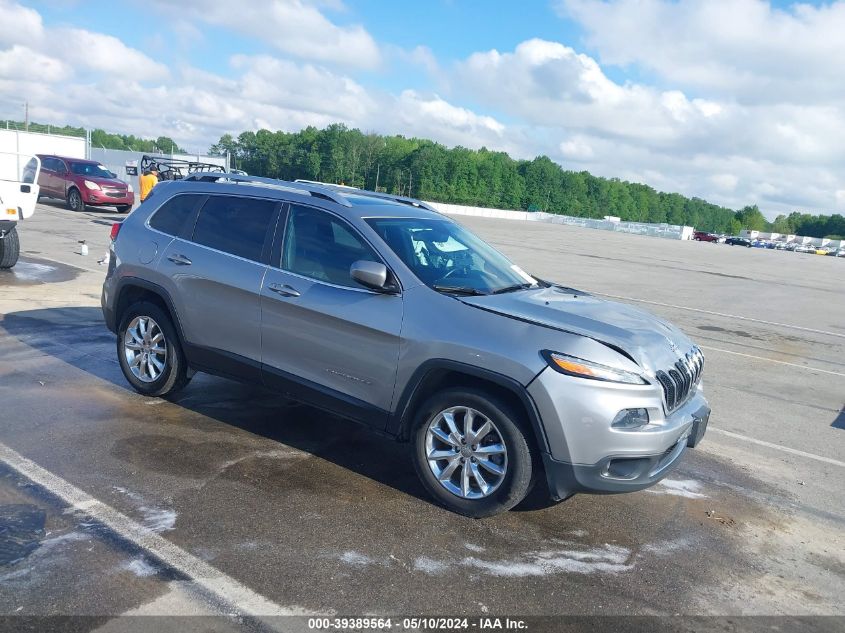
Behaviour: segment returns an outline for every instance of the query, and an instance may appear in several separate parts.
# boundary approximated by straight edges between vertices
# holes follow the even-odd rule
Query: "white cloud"
[[[675,29],[682,9],[705,11],[703,3],[641,0],[644,30],[651,29],[655,47],[690,72],[690,80],[671,80],[670,63],[638,48],[630,53],[625,42],[596,45],[602,57],[642,66],[661,76],[655,83],[616,80],[596,59],[563,43],[530,38],[508,51],[480,51],[452,64],[439,64],[434,51],[425,46],[405,49],[389,45],[380,48],[361,26],[336,26],[321,11],[346,11],[340,0],[279,0],[260,14],[251,2],[235,11],[217,0],[187,0],[183,16],[204,28],[178,27],[189,48],[192,41],[204,46],[219,32],[201,21],[267,41],[267,52],[213,60],[222,70],[214,73],[183,64],[164,65],[114,37],[74,27],[45,25],[37,11],[0,0],[0,12],[17,22],[0,21],[0,95],[26,95],[32,120],[92,126],[144,136],[169,135],[192,151],[203,151],[223,134],[263,128],[291,131],[338,122],[370,131],[430,138],[445,144],[506,151],[518,159],[546,154],[567,168],[646,183],[665,191],[677,191],[736,208],[756,202],[769,215],[798,208],[816,212],[845,208],[845,90],[839,82],[797,97],[778,96],[791,72],[798,92],[802,82],[823,83],[824,68],[806,69],[789,57],[794,42],[766,42],[769,65],[753,50],[747,56],[711,49],[712,60],[698,59],[713,77],[723,76],[729,56],[737,58],[725,81],[712,89],[695,69],[697,27],[689,22],[673,37],[653,31],[654,12]],[[565,4],[586,25],[593,14],[608,15],[609,32],[619,37],[632,8],[626,0],[605,3],[571,0]],[[392,90],[372,88],[372,74],[362,81],[354,71],[374,68],[399,75],[407,63],[422,68],[408,84]],[[829,39],[829,27],[818,25],[818,8],[794,8],[786,12],[768,9],[758,15],[816,25],[818,39]],[[726,21],[717,37],[737,45],[748,25]],[[610,38],[597,21],[587,32],[600,44]],[[738,76],[768,87],[749,97]],[[17,116],[20,104],[6,98],[0,116]],[[839,43],[817,42],[813,50],[834,50]],[[738,10],[750,10],[761,3],[739,0]],[[726,10],[724,3],[714,2],[708,11]],[[759,37],[748,36],[749,47],[756,48]],[[834,21],[838,3],[826,14]],[[842,66],[845,56],[827,63]],[[784,50],[779,59],[771,47]]]
[[[49,39],[55,41],[55,45],[47,45],[46,49],[58,54],[60,46],[62,55],[72,67],[109,75],[126,75],[143,81],[162,79],[168,75],[167,67],[139,51],[127,46],[116,37],[75,28],[54,29],[49,35]]]
[[[557,7],[562,15],[573,18],[586,30],[586,42],[597,51],[602,63],[624,66],[639,65],[680,86],[706,90],[712,94],[729,96],[743,103],[767,103],[773,99],[793,103],[817,103],[821,100],[840,99],[845,95],[845,87],[841,80],[845,53],[845,2],[838,0],[817,7],[799,2],[781,10],[764,0],[557,0]]]
[[[489,51],[476,53],[453,66],[449,94],[453,101],[471,100],[519,122],[508,124],[509,135],[520,128],[534,153],[545,152],[568,168],[644,182],[660,189],[694,195],[736,208],[756,202],[770,215],[800,207],[826,211],[836,206],[837,172],[845,168],[845,118],[841,104],[770,102],[743,102],[728,95],[692,96],[677,88],[664,89],[636,82],[619,83],[609,78],[595,59],[560,43],[534,39],[519,44],[512,52]]]
[[[461,144],[479,148],[479,138],[503,137],[505,126],[492,117],[479,115],[468,109],[453,105],[436,95],[426,98],[411,89],[402,92],[395,105],[397,116],[405,123],[405,127],[412,129],[421,124],[429,133],[436,133],[436,130],[449,130],[452,137],[461,136],[466,140]],[[423,131],[413,132],[419,136],[424,136]]]
[[[4,72],[0,72],[0,77],[6,79],[29,76],[32,82],[44,81],[49,82],[56,81],[64,75],[92,73],[99,75],[128,75],[141,80],[162,79],[168,75],[167,68],[136,49],[127,46],[115,37],[78,28],[48,28],[44,26],[40,15],[34,10],[8,0],[0,0],[0,51]]]
[[[729,192],[735,190],[740,179],[735,174],[727,173],[718,173],[711,176],[710,179],[714,186],[720,190]]]
[[[603,135],[626,139],[662,143],[677,142],[684,132],[683,124],[688,124],[688,130],[702,135],[717,125],[726,108],[716,103],[700,99],[690,100],[680,91],[661,92],[646,86],[635,84],[620,85],[607,77],[594,59],[560,43],[533,39],[518,45],[513,52],[501,53],[495,50],[476,53],[457,65],[454,71],[454,91],[462,96],[483,102],[508,114],[523,119],[527,124],[554,128],[559,127],[586,132],[598,130]]]
[[[248,36],[256,37],[280,51],[299,58],[337,65],[342,67],[371,69],[378,66],[381,60],[379,48],[370,34],[362,26],[357,24],[340,26],[331,22],[319,9],[320,5],[335,10],[343,9],[342,3],[334,2],[310,2],[306,0],[273,0],[269,2],[242,2],[235,6],[227,0],[186,0],[179,3],[179,12],[185,12],[194,19],[237,31]],[[172,3],[161,0],[155,0],[165,15],[173,11]]]
[[[43,26],[40,14],[36,11],[9,0],[0,0],[0,14],[2,18],[0,22],[0,45],[21,44],[25,45],[34,40],[40,40],[43,34]]]
[[[39,53],[19,44],[15,44],[7,50],[0,50],[0,77],[7,79],[27,79],[36,78],[45,82],[54,82],[63,78],[69,71],[68,67],[61,60]]]

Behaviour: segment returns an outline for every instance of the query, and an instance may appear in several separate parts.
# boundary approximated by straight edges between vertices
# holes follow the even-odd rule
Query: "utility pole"
[[[380,169],[380,164],[378,164],[377,167],[377,173],[375,183],[375,187],[374,189],[377,193],[378,191],[378,184]]]
[[[411,197],[412,177],[412,173],[409,167],[409,182],[408,197]]]
[[[29,132],[28,131],[29,125],[29,114],[28,101],[25,101],[25,131]]]

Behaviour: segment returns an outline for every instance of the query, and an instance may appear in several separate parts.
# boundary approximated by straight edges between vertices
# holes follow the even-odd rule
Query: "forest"
[[[769,222],[754,204],[735,211],[698,198],[657,191],[648,185],[595,176],[587,172],[566,170],[545,155],[529,160],[515,160],[505,153],[486,149],[448,148],[431,140],[365,133],[341,124],[332,124],[321,130],[311,126],[294,133],[264,130],[243,132],[236,137],[226,134],[209,150],[212,155],[231,155],[232,166],[254,175],[291,180],[298,178],[338,183],[433,201],[505,209],[539,210],[574,216],[598,218],[608,215],[631,221],[687,225],[702,230],[734,235],[744,228],[756,230],[845,239],[845,218],[841,215],[811,215],[797,211]]]

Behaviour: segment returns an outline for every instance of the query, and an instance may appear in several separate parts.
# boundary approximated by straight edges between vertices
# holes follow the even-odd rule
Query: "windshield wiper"
[[[481,296],[487,295],[488,293],[472,287],[464,286],[453,286],[436,284],[431,287],[437,291],[447,293]]]
[[[492,292],[491,294],[499,294],[521,290],[531,288],[536,284],[525,282],[527,283],[515,284],[501,288],[500,288]]]

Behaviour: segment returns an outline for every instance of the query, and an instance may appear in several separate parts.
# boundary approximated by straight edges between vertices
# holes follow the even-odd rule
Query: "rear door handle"
[[[300,297],[300,292],[290,286],[285,284],[272,283],[268,285],[268,289],[274,292],[283,296],[292,297]]]
[[[168,260],[178,265],[191,265],[192,261],[184,255],[178,254],[172,254],[167,257]]]

